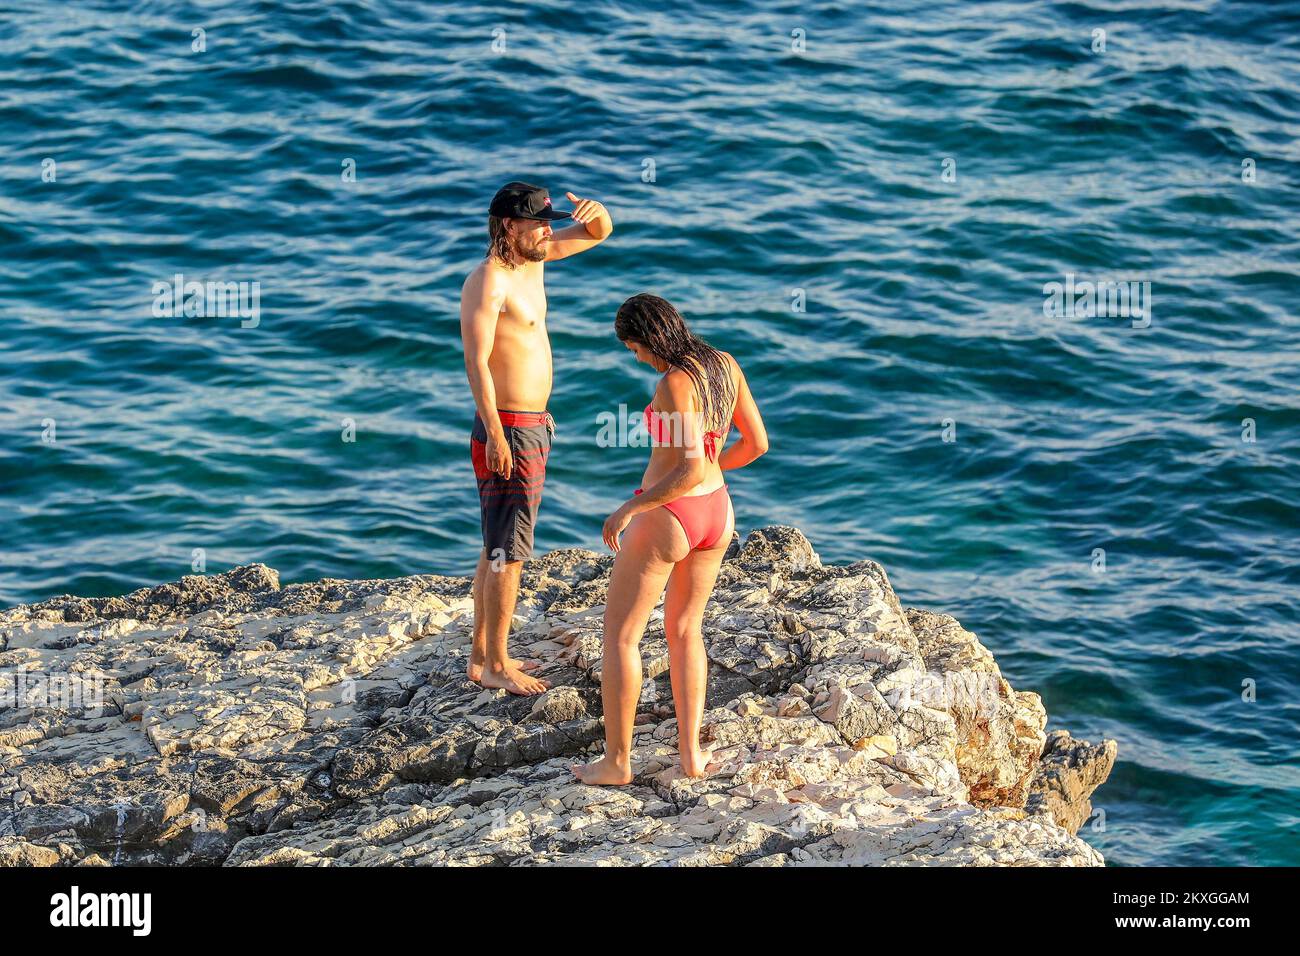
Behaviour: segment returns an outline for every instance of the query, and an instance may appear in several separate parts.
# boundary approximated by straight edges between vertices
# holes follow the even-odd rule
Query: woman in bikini
[[[682,772],[691,778],[705,775],[708,755],[698,746],[708,667],[701,629],[704,610],[733,533],[734,514],[722,472],[747,465],[768,450],[765,428],[741,369],[732,356],[711,347],[689,330],[680,314],[666,299],[641,293],[623,303],[615,318],[615,334],[639,360],[664,373],[644,414],[653,445],[640,488],[605,521],[604,542],[616,553],[605,610],[602,691],[606,729],[606,754],[601,760],[572,769],[587,784],[622,785],[632,782],[631,754],[632,734],[642,678],[639,643],[651,613],[662,595]],[[739,440],[722,449],[733,422],[740,433]]]

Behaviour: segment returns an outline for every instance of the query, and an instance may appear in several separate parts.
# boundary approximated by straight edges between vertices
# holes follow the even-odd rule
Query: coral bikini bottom
[[[700,548],[712,548],[718,545],[727,528],[730,500],[726,484],[709,493],[693,496],[684,496],[667,503],[662,506],[673,514],[683,528],[692,550]],[[642,494],[643,488],[635,491],[636,496]]]

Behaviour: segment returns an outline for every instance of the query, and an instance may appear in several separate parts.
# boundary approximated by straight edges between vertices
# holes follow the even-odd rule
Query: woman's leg
[[[712,592],[723,557],[731,540],[734,515],[729,515],[726,530],[716,547],[694,551],[675,567],[668,581],[664,604],[665,633],[669,649],[671,682],[678,727],[679,754],[683,771],[689,777],[703,776],[707,769],[707,756],[699,748],[699,733],[706,694],[708,662],[702,637],[702,619],[706,604]]]
[[[665,583],[677,560],[689,553],[689,544],[679,523],[666,509],[658,508],[634,518],[622,535],[611,575],[604,620],[604,646],[602,664],[602,694],[606,732],[606,754],[601,760],[571,769],[586,784],[626,784],[632,782],[631,759],[632,732],[641,686],[642,671],[639,644],[649,617],[664,589]]]

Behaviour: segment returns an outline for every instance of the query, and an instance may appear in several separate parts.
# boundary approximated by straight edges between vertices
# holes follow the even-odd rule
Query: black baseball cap
[[[554,220],[571,218],[571,213],[558,211],[552,208],[547,188],[516,181],[507,184],[497,191],[490,204],[489,215],[500,218],[519,218],[537,220]]]

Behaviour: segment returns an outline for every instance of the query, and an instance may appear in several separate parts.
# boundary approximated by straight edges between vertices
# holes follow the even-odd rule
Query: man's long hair
[[[734,410],[736,391],[728,363],[721,353],[691,331],[679,311],[665,299],[648,293],[631,296],[620,306],[615,319],[615,333],[621,341],[639,343],[673,367],[681,369],[692,379],[707,431],[726,427]]]
[[[489,259],[494,258],[503,264],[512,268],[518,265],[511,239],[503,218],[489,215],[488,220],[488,230],[490,239],[487,254]]]

